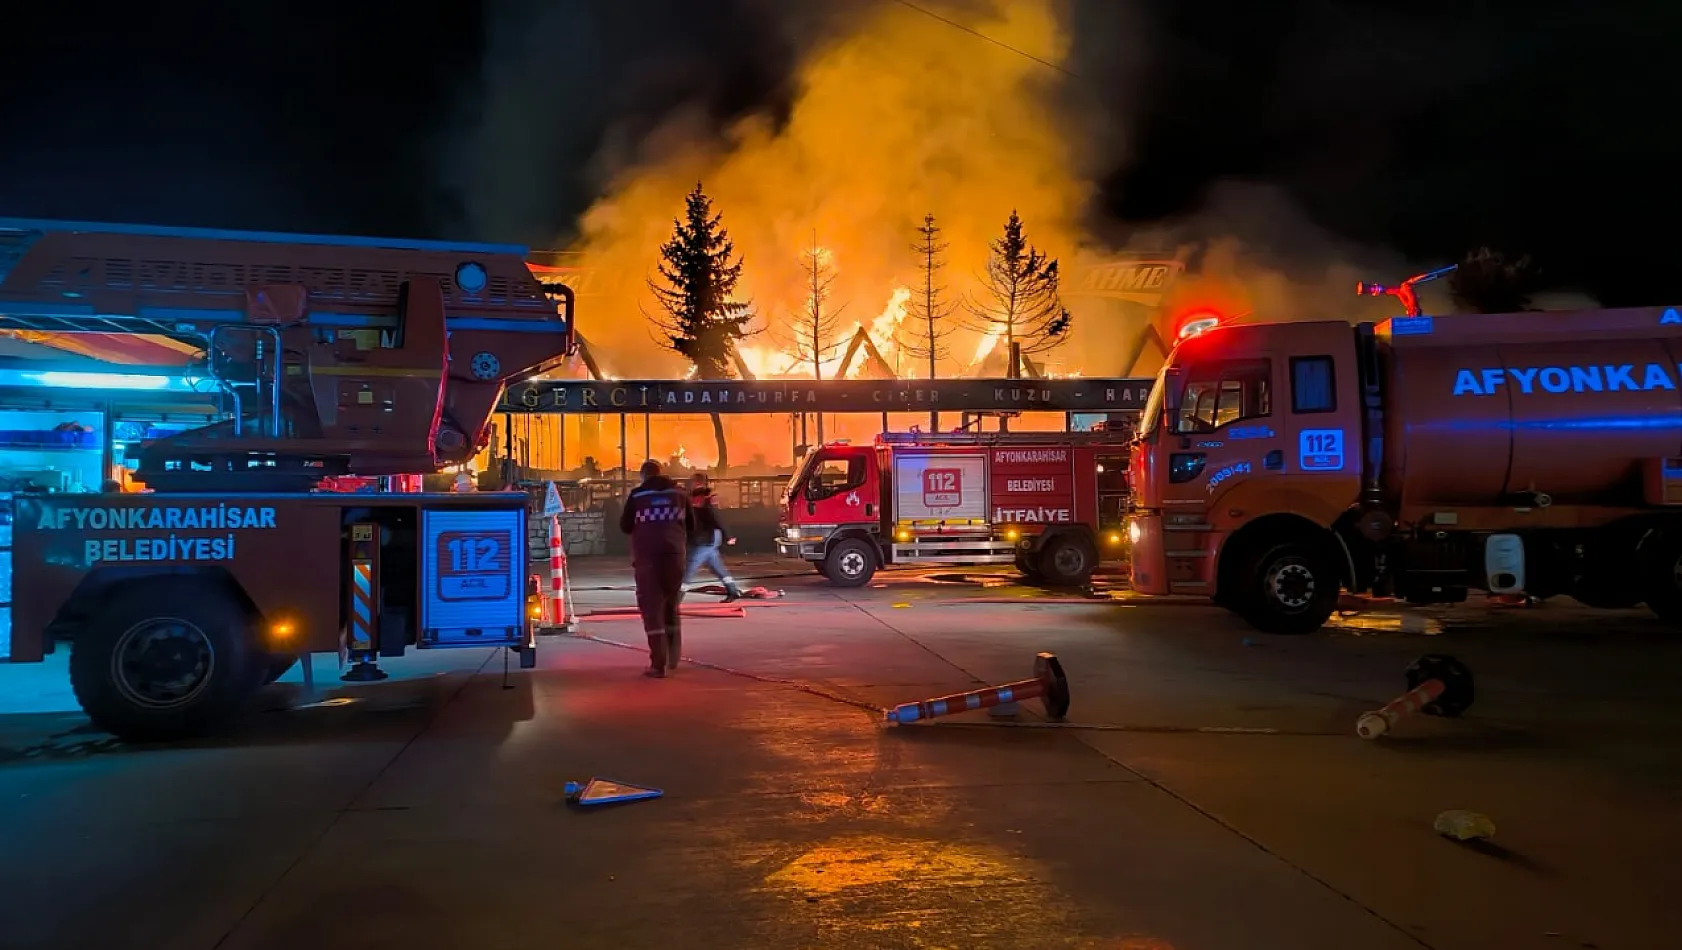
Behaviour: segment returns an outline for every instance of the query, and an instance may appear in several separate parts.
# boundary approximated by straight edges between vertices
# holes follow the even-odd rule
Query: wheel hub
[[[840,566],[844,574],[848,576],[857,576],[865,570],[865,561],[863,555],[856,551],[846,551],[840,559]]]
[[[1312,601],[1316,587],[1314,576],[1307,566],[1299,563],[1288,563],[1276,567],[1270,572],[1269,585],[1273,597],[1283,608],[1297,610],[1307,607]]]
[[[1065,576],[1071,576],[1079,574],[1084,566],[1084,554],[1077,548],[1070,546],[1063,546],[1053,556],[1054,563],[1059,573]]]
[[[155,619],[138,624],[124,633],[112,653],[112,681],[129,702],[152,708],[169,708],[189,702],[204,689],[214,668],[215,656],[208,637],[195,625],[176,619]]]

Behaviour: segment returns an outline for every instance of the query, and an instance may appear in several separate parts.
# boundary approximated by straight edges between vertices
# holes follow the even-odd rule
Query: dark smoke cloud
[[[606,188],[611,176],[661,144],[657,134],[669,134],[675,116],[683,116],[683,137],[702,141],[722,135],[732,122],[749,113],[777,114],[788,106],[790,77],[807,50],[831,31],[856,0],[788,4],[775,0],[633,0],[617,3],[510,0],[487,11],[478,71],[459,91],[441,139],[444,173],[456,201],[455,228],[550,246],[569,238],[576,218]]]
[[[0,57],[7,77],[0,92],[0,214],[283,230],[425,234],[432,230],[435,182],[428,155],[438,102],[479,42],[473,4],[442,12],[384,5],[250,0],[229,4],[191,0],[151,5],[94,1],[71,4],[13,4],[0,31]]]

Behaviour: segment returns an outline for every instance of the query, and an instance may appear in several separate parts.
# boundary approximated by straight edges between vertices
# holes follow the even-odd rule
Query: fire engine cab
[[[914,564],[1013,564],[1027,577],[1060,586],[1086,584],[1101,559],[1120,557],[1128,498],[1128,432],[884,433],[870,445],[831,442],[807,454],[783,493],[778,552],[810,562],[837,586],[858,587],[868,583],[880,566]]]

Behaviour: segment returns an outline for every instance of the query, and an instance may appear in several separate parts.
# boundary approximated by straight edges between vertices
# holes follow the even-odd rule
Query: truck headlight
[[[787,540],[799,540],[801,537],[801,529],[797,527],[787,527],[785,531],[784,535]]]
[[[1131,544],[1138,544],[1142,534],[1141,529],[1137,521],[1131,521],[1128,526],[1128,537]]]

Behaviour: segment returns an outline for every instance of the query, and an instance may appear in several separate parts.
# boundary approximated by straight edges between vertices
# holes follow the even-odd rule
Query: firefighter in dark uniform
[[[680,606],[687,559],[687,539],[696,528],[689,493],[663,474],[660,464],[651,460],[641,466],[642,483],[628,495],[620,519],[620,529],[630,537],[637,604],[648,642],[651,664],[645,675],[658,678],[677,667],[681,649]]]

